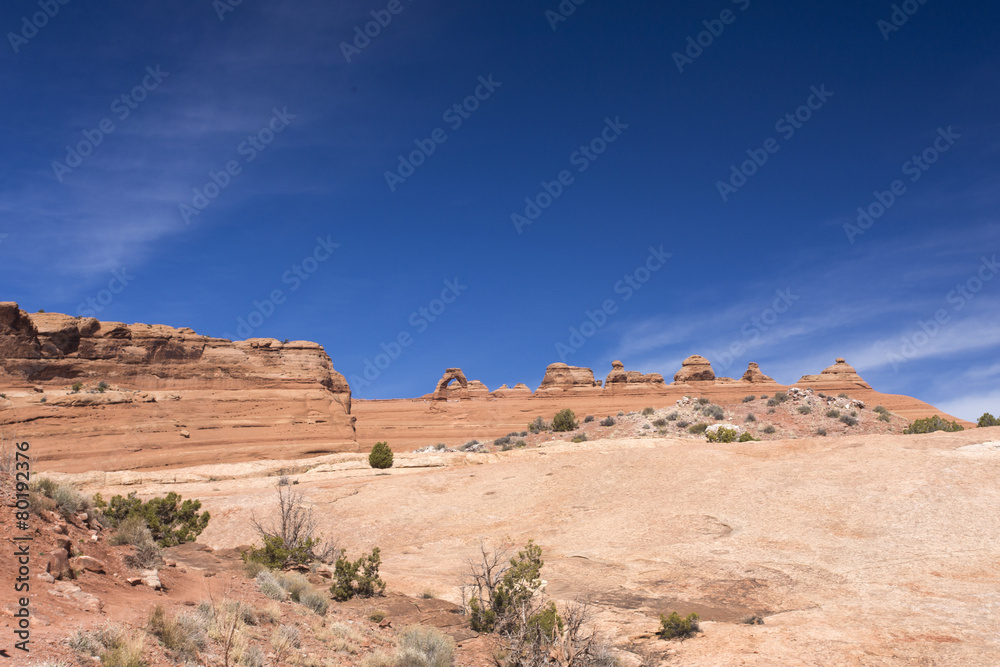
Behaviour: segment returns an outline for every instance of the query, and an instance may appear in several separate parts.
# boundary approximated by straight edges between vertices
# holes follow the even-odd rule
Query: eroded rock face
[[[75,457],[93,443],[105,448],[123,447],[136,452],[147,446],[159,450],[160,441],[174,443],[181,428],[189,430],[192,439],[207,447],[270,440],[268,457],[292,452],[284,448],[291,440],[305,449],[319,443],[328,450],[356,449],[349,385],[317,343],[256,338],[237,342],[197,334],[189,328],[101,321],[55,313],[24,313],[15,302],[0,303],[0,386],[13,401],[0,422],[23,423],[21,433],[42,437],[55,460],[66,460],[57,453],[62,444]],[[172,400],[186,401],[183,406],[164,409],[162,403]],[[28,396],[40,389],[47,402]],[[166,450],[160,465],[173,465]],[[78,392],[69,388],[76,383],[83,385]]]
[[[633,392],[642,392],[653,389],[665,388],[665,382],[663,377],[660,373],[643,374],[637,371],[625,371],[622,361],[613,361],[612,370],[607,376],[604,384],[605,390],[610,393]]]
[[[709,360],[699,355],[693,355],[682,361],[682,368],[674,375],[674,381],[683,383],[692,382],[697,382],[714,381],[716,377]]]
[[[832,391],[844,389],[857,388],[871,389],[870,385],[859,376],[854,368],[846,362],[845,358],[837,358],[835,364],[825,369],[818,375],[805,375],[795,384],[807,386],[817,391],[826,390]]]
[[[743,382],[758,383],[775,383],[774,379],[763,374],[760,370],[759,365],[755,362],[750,362],[747,370],[742,377]]]
[[[598,390],[601,386],[599,382],[595,381],[592,370],[588,368],[568,366],[564,363],[553,363],[548,366],[542,382],[535,395],[550,393],[589,391]]]
[[[448,368],[445,372],[441,379],[440,379],[432,396],[436,400],[445,400],[448,398],[447,391],[450,383],[455,382],[462,388],[467,388],[468,382],[466,377],[460,368]]]

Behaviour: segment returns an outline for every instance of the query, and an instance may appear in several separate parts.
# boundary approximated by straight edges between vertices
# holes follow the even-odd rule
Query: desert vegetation
[[[393,463],[393,452],[389,447],[387,442],[377,442],[372,448],[368,458],[369,464],[372,468],[379,469],[387,469],[392,467]]]
[[[937,415],[928,418],[915,420],[904,430],[904,434],[920,434],[929,433],[937,431],[952,432],[963,431],[964,427],[953,421],[950,422]]]

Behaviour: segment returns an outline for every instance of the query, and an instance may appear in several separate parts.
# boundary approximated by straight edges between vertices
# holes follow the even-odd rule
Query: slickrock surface
[[[544,549],[546,592],[561,601],[586,596],[598,604],[600,628],[617,643],[632,644],[685,665],[995,665],[1000,659],[1000,516],[993,509],[1000,505],[1000,428],[911,436],[845,436],[756,443],[713,444],[673,439],[631,439],[565,443],[493,454],[396,454],[401,466],[387,471],[327,465],[297,476],[300,489],[319,512],[324,532],[338,537],[351,554],[379,545],[390,590],[413,595],[430,588],[446,600],[458,601],[469,558],[484,537],[489,545],[535,541]],[[201,540],[219,549],[252,542],[251,510],[261,517],[273,504],[274,478],[226,480],[223,466],[216,482],[146,485],[145,494],[173,491],[202,499],[214,518]],[[654,639],[659,613],[700,613],[704,633],[680,644]],[[763,615],[764,625],[739,624],[749,614]],[[127,488],[105,488],[104,495]]]

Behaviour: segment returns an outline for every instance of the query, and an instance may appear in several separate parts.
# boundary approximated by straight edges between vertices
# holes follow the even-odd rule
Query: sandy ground
[[[483,538],[490,546],[535,541],[543,547],[548,594],[560,600],[588,598],[597,604],[600,626],[615,642],[645,645],[683,665],[1000,665],[1000,566],[1000,427],[926,436],[865,435],[720,445],[681,439],[628,439],[565,443],[492,454],[399,454],[391,471],[372,471],[359,455],[343,454],[295,463],[297,486],[314,508],[322,529],[354,554],[377,545],[383,550],[383,574],[392,590],[415,595],[425,590],[457,602],[470,558]],[[260,462],[175,471],[77,477],[105,495],[137,489],[148,496],[171,490],[202,499],[214,518],[199,540],[219,549],[253,542],[250,514],[264,519],[272,508],[280,462]],[[659,612],[699,612],[704,633],[682,644],[652,640]],[[765,625],[739,624],[747,614],[762,614]]]

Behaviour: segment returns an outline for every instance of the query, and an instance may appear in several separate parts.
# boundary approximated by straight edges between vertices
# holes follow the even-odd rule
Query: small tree
[[[524,548],[505,565],[504,560],[508,552],[506,549],[487,552],[485,545],[481,545],[481,563],[470,563],[472,582],[472,594],[469,601],[470,625],[475,632],[507,631],[515,621],[514,615],[532,598],[541,586],[540,570],[543,565],[541,548],[530,540]]]
[[[932,417],[915,420],[904,430],[904,434],[920,434],[938,431],[952,432],[963,431],[965,428],[953,421],[949,422],[938,415]]]
[[[354,597],[371,597],[382,595],[385,589],[385,583],[379,576],[378,572],[381,561],[379,548],[375,547],[369,556],[362,556],[353,562],[345,558],[342,550],[336,561],[332,584],[330,588],[331,595],[338,601],[345,601]]]
[[[701,629],[698,624],[699,616],[695,613],[691,613],[686,617],[682,617],[675,611],[668,616],[660,615],[661,627],[657,634],[664,639],[674,639],[672,638],[684,639],[690,637]]]
[[[127,497],[116,495],[105,505],[99,496],[95,496],[95,503],[115,528],[130,516],[138,516],[144,519],[155,541],[163,548],[194,541],[207,525],[210,519],[209,511],[199,512],[202,503],[198,500],[182,500],[181,496],[172,492],[161,498],[153,498],[145,502],[138,498],[136,492],[130,492]]]
[[[259,562],[273,569],[279,569],[293,565],[303,565],[313,561],[331,562],[341,553],[334,542],[326,541],[318,534],[317,527],[311,508],[305,507],[303,494],[280,484],[276,487],[278,496],[278,522],[267,528],[251,513],[251,521],[261,537],[264,545],[259,548],[251,548],[241,554],[245,562]]]
[[[393,453],[386,442],[377,442],[373,447],[369,455],[369,463],[372,468],[379,469],[387,469],[392,467],[393,463]]]
[[[556,432],[563,432],[575,430],[578,426],[574,412],[569,409],[564,409],[555,415],[552,422],[552,430]]]
[[[978,427],[989,427],[996,426],[1000,425],[1000,421],[996,418],[990,413],[985,413],[979,418],[978,423]]]

